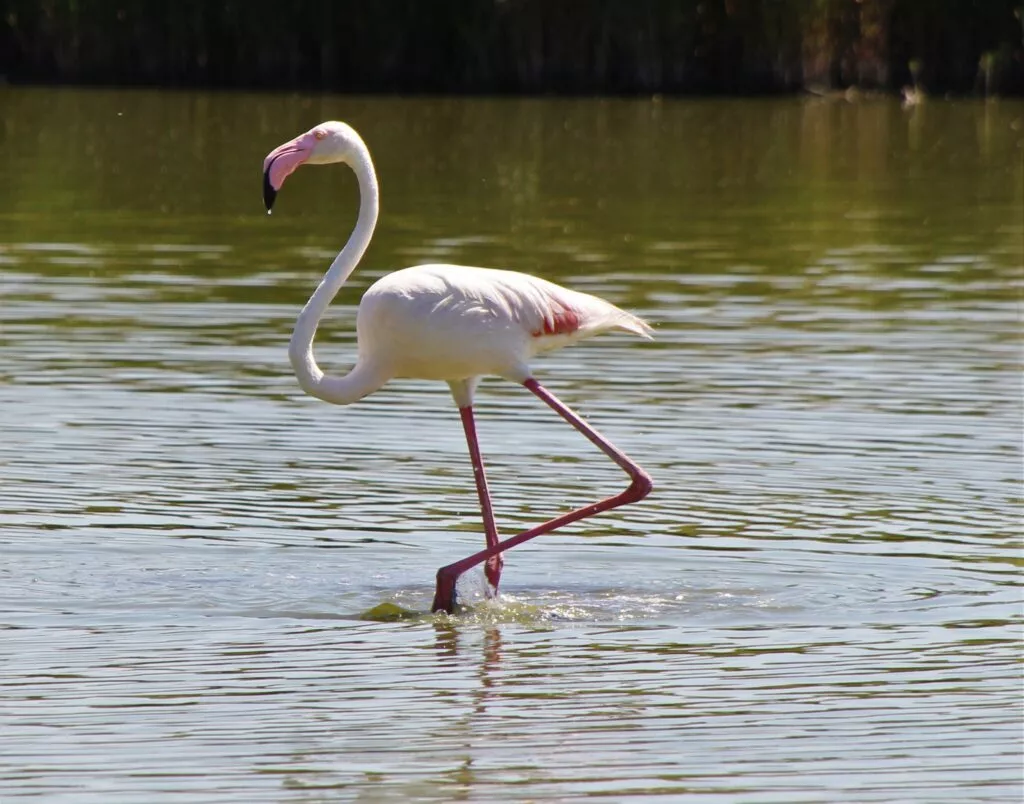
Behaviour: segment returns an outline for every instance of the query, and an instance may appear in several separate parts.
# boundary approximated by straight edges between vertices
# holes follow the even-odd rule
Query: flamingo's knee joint
[[[633,481],[626,491],[629,502],[635,502],[641,500],[650,494],[653,488],[653,482],[650,476],[641,469],[640,473],[633,478]]]

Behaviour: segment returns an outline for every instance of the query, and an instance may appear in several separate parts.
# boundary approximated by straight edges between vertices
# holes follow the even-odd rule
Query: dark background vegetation
[[[850,88],[897,90],[911,84],[929,92],[1024,94],[1023,0],[358,0],[0,0],[0,78],[13,82],[309,89],[350,92],[519,93],[759,93]]]

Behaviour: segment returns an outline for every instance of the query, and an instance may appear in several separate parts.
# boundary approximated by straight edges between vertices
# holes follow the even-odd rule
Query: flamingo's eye
[[[314,136],[317,140],[323,140],[327,135],[326,130],[318,129],[313,132]]]

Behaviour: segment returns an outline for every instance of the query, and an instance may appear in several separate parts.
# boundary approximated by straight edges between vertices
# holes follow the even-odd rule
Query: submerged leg
[[[534,379],[530,378],[522,384],[544,402],[600,449],[630,477],[631,483],[623,492],[608,498],[563,514],[515,536],[499,542],[495,531],[495,541],[492,545],[489,538],[487,548],[466,558],[438,570],[436,589],[432,610],[452,612],[455,601],[455,584],[460,575],[481,563],[498,556],[503,552],[524,542],[568,524],[643,498],[651,491],[653,484],[649,475],[639,466]]]

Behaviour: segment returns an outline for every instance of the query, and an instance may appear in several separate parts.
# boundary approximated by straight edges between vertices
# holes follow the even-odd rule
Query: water
[[[3,88],[0,213],[0,552],[0,799],[58,802],[557,801],[691,797],[725,801],[1018,801],[1022,790],[1020,668],[1021,424],[1019,310],[1022,250],[1024,104],[930,101],[908,110],[889,100],[651,101],[418,100]],[[302,170],[290,180],[269,220],[260,208],[260,162],[270,148],[330,116],[352,121],[372,147],[383,187],[382,223],[364,265],[334,307],[318,343],[323,364],[342,371],[354,349],[352,323],[359,292],[388,269],[431,259],[514,267],[600,294],[651,319],[655,343],[614,335],[537,361],[538,377],[646,467],[657,481],[652,497],[509,553],[500,603],[480,603],[477,574],[462,586],[472,609],[454,618],[427,615],[435,569],[482,546],[462,431],[444,385],[403,381],[348,409],[303,397],[291,376],[284,349],[295,315],[355,220],[355,184],[342,168]],[[479,423],[500,525],[506,533],[623,487],[621,474],[525,391],[492,379],[480,388]],[[381,603],[421,613],[396,623],[359,619]]]

